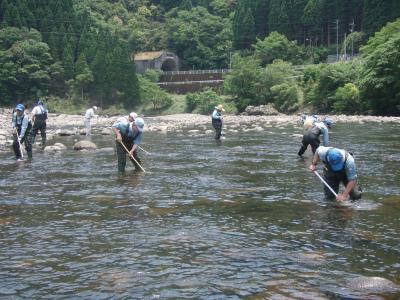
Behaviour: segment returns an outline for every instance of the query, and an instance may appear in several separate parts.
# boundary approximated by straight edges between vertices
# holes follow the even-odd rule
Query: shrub
[[[343,86],[337,89],[334,97],[335,101],[333,105],[334,110],[337,112],[355,113],[356,112],[361,111],[360,92],[358,88],[352,83],[348,83]]]
[[[275,85],[271,87],[271,91],[273,96],[275,106],[279,111],[286,112],[292,112],[297,110],[302,102],[303,99],[301,89],[295,84],[282,83],[282,84]]]
[[[214,109],[214,107],[220,104],[223,104],[226,111],[230,113],[236,113],[237,111],[234,103],[229,103],[223,100],[225,99],[219,95],[212,89],[208,89],[201,92],[195,93],[188,93],[186,96],[186,101],[188,112],[193,112],[203,114],[210,114]]]

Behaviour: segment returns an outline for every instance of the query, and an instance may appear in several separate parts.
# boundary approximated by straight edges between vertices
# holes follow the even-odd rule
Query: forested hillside
[[[9,105],[21,101],[33,101],[39,97],[48,96],[67,99],[76,103],[95,103],[101,106],[121,105],[126,108],[135,106],[151,97],[164,95],[143,90],[143,85],[153,90],[158,88],[151,84],[151,79],[137,77],[131,57],[135,52],[168,49],[180,57],[183,69],[203,69],[226,68],[241,65],[241,60],[250,60],[264,71],[276,58],[295,65],[325,62],[329,54],[358,53],[360,47],[389,21],[393,21],[400,16],[400,1],[394,0],[183,0],[0,0],[0,105]],[[289,97],[285,86],[262,88],[265,92],[261,96],[258,90],[248,91],[248,95],[241,95],[235,88],[231,76],[224,90],[240,111],[247,104],[259,104],[271,102],[282,102],[281,110],[294,110],[304,103],[311,103],[320,109],[333,110],[332,95],[324,95],[324,103],[316,99],[321,96],[323,87],[314,87],[320,84],[319,77],[307,69],[304,78],[311,81],[296,83],[296,87],[284,80],[277,83],[290,85],[290,95],[301,95],[288,102],[281,97]],[[335,93],[346,84],[353,83],[358,90],[362,85],[347,73],[348,80],[343,80],[330,92]],[[362,110],[375,109],[371,99]],[[375,90],[363,82],[364,90],[376,94]],[[398,95],[395,89],[393,103]],[[369,46],[369,53],[376,50]],[[368,102],[360,95],[361,102]],[[339,105],[336,109],[347,110]],[[381,113],[389,113],[387,108]]]

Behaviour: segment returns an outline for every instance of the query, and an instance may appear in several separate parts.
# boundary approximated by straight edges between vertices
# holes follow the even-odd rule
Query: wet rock
[[[46,146],[47,147],[43,150],[46,152],[48,152],[63,151],[67,150],[67,148],[64,144],[60,143],[55,143],[54,145]]]
[[[110,153],[114,152],[114,148],[112,147],[104,147],[106,148],[101,148],[96,150],[97,152],[106,153]]]
[[[74,144],[73,148],[75,149],[73,150],[96,150],[97,148],[97,147],[94,143],[90,141],[84,140],[85,141],[80,141]]]
[[[76,131],[72,130],[60,129],[55,132],[60,136],[68,136],[75,135],[76,133]]]
[[[112,135],[113,133],[111,128],[104,128],[101,132],[100,131],[101,135]]]
[[[390,292],[396,292],[400,291],[400,287],[394,283],[387,279],[380,277],[373,277],[361,276],[349,280],[347,283],[347,287],[351,289],[356,291],[371,292],[379,292],[383,293]]]

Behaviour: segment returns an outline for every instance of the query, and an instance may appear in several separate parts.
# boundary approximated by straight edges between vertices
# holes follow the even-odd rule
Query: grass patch
[[[46,100],[45,104],[50,113],[69,114],[73,114],[82,115],[84,114],[87,108],[85,104],[77,104],[75,103],[71,100],[62,99],[57,97],[51,97]]]
[[[137,106],[135,112],[139,113],[137,114],[142,114],[150,116],[165,115],[178,114],[187,112],[186,101],[185,95],[169,94],[169,95],[173,100],[172,105],[166,108],[163,108],[155,111],[152,103],[147,103]]]

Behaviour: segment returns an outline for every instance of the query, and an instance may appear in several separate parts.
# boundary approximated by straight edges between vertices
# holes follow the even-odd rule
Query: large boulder
[[[266,104],[268,105],[252,106],[247,106],[245,110],[245,112],[249,115],[265,115],[269,116],[270,115],[279,115],[279,112],[274,108],[272,104]]]
[[[78,141],[78,142],[74,144],[74,150],[96,150],[97,148],[97,147],[93,142],[85,140],[81,141]]]

